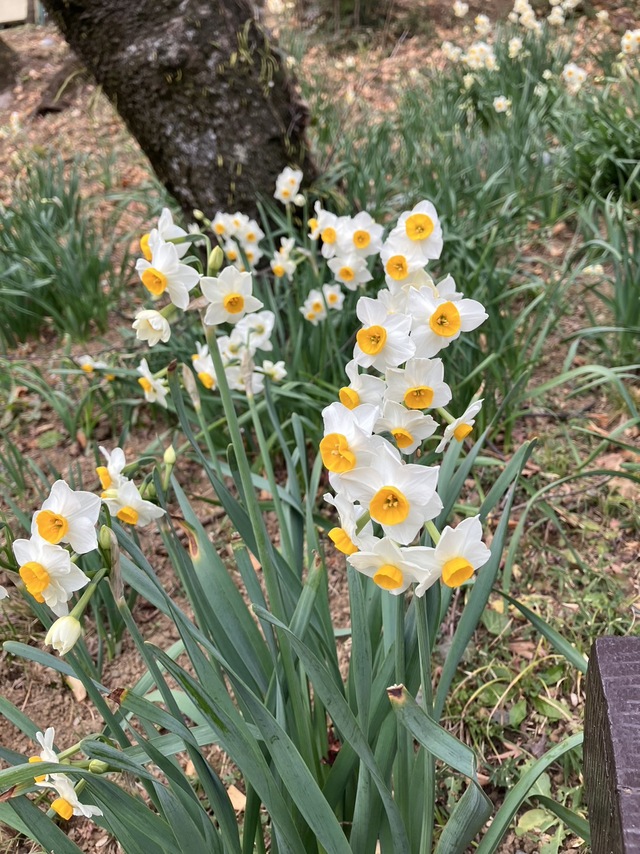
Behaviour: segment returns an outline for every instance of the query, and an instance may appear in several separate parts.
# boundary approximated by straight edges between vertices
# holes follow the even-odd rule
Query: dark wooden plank
[[[591,831],[592,854],[640,854],[640,638],[624,638],[613,637],[597,639],[592,649],[587,677],[587,693],[585,715],[584,764],[585,784]]]

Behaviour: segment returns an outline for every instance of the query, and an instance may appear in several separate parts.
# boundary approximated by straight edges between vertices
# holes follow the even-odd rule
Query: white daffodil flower
[[[287,377],[287,371],[283,360],[274,363],[274,362],[268,360],[264,360],[261,366],[257,368],[258,371],[266,376],[273,382],[280,382]]]
[[[369,512],[372,520],[381,524],[385,534],[403,545],[408,545],[416,536],[426,521],[435,518],[442,508],[442,503],[436,491],[439,471],[439,467],[428,467],[420,465],[400,463],[397,452],[385,441],[376,457],[374,466],[358,467],[341,475],[341,482],[350,498],[360,502]]]
[[[261,240],[264,238],[265,234],[258,224],[254,219],[249,219],[241,226],[236,233],[236,236],[244,248],[256,248]]]
[[[418,411],[410,411],[401,404],[388,399],[384,405],[383,411],[374,428],[376,433],[389,432],[393,437],[397,446],[401,453],[407,455],[412,453],[421,445],[424,440],[435,433],[438,426],[437,422],[430,416]]]
[[[117,517],[120,521],[137,527],[144,527],[165,514],[164,510],[151,502],[143,499],[136,485],[131,481],[127,481],[118,487],[104,491],[101,496],[102,500],[107,506],[112,515]]]
[[[399,314],[389,315],[381,302],[362,296],[357,303],[356,313],[363,326],[356,334],[356,345],[354,349],[354,359],[362,367],[373,367],[383,373],[390,367],[396,367],[411,358],[415,352],[415,343],[408,337],[412,322],[411,317]]]
[[[484,14],[478,14],[474,20],[474,24],[476,32],[481,38],[487,36],[491,31],[492,27],[491,22],[488,16]]]
[[[91,374],[96,370],[104,370],[108,368],[108,365],[105,361],[93,359],[90,355],[84,354],[76,359],[76,361],[82,370],[87,374]]]
[[[416,357],[430,358],[459,337],[461,332],[473,331],[487,319],[488,315],[480,302],[470,299],[448,300],[444,298],[435,298],[429,288],[421,288],[420,291],[412,291],[409,297],[409,307],[412,319],[411,326],[411,337],[416,349]]]
[[[138,259],[136,263],[136,269],[145,288],[155,297],[159,297],[166,291],[172,303],[182,310],[187,310],[189,302],[189,291],[193,289],[200,279],[199,273],[187,265],[180,263],[176,245],[157,241],[153,248],[152,258],[150,262],[145,259]]]
[[[506,113],[510,110],[511,106],[511,101],[503,95],[499,95],[493,99],[493,103],[494,111],[499,114],[502,113]]]
[[[411,583],[418,583],[425,580],[425,573],[421,566],[412,560],[414,550],[402,548],[390,538],[386,537],[376,541],[370,549],[351,554],[347,559],[351,566],[358,571],[372,578],[378,586],[394,595],[399,595],[405,592]]]
[[[208,389],[215,389],[217,386],[217,378],[212,358],[209,352],[208,346],[205,345],[201,354],[197,354],[193,357],[193,366],[201,383]]]
[[[445,428],[444,435],[436,449],[437,454],[444,450],[453,437],[460,443],[472,432],[475,422],[475,418],[482,408],[483,398],[469,405],[461,417],[456,419]]]
[[[238,340],[242,341],[245,346],[254,354],[258,349],[267,352],[273,351],[273,346],[270,339],[272,334],[275,322],[275,316],[273,312],[268,310],[264,310],[252,314],[246,315],[238,322],[233,331],[233,337]]]
[[[427,359],[413,358],[408,361],[404,369],[400,368],[390,368],[386,373],[387,389],[385,393],[385,400],[403,402],[408,409],[421,410],[446,406],[452,398],[451,388],[443,381],[444,373],[444,366],[441,359]]]
[[[82,634],[82,627],[79,621],[71,615],[60,617],[60,618],[54,622],[47,633],[45,640],[45,645],[51,645],[62,656],[66,655],[74,646]]]
[[[452,8],[455,16],[461,18],[465,17],[469,10],[469,4],[460,0],[455,0]]]
[[[278,175],[276,181],[276,188],[274,194],[274,198],[284,204],[288,204],[292,202],[294,198],[298,193],[303,176],[303,172],[298,169],[294,169],[287,167]]]
[[[450,587],[458,587],[472,577],[474,572],[485,564],[491,556],[491,552],[482,541],[482,526],[479,516],[464,519],[455,529],[447,526],[444,530],[436,547],[420,549],[424,552],[423,562],[431,571],[441,576],[444,583]],[[430,585],[423,582],[416,586],[415,594],[421,597]]]
[[[335,278],[345,286],[348,290],[355,291],[360,286],[371,280],[373,277],[367,266],[366,258],[352,253],[346,256],[336,255],[328,261],[328,265],[334,274]]]
[[[152,403],[156,402],[165,408],[168,408],[167,400],[168,388],[163,380],[155,378],[151,372],[148,365],[147,361],[144,357],[137,368],[137,372],[141,375],[138,379],[138,383],[142,387],[146,400]]]
[[[97,467],[96,470],[103,490],[118,486],[127,481],[127,477],[121,473],[126,465],[126,460],[124,452],[121,448],[117,447],[109,453],[104,447],[100,446],[99,449],[106,461],[107,465]]]
[[[338,284],[324,284],[322,287],[322,292],[324,296],[327,307],[334,310],[342,310],[344,302],[345,296]]]
[[[324,297],[322,292],[316,289],[312,289],[309,293],[304,303],[299,309],[305,319],[312,323],[312,325],[317,326],[319,322],[324,321],[327,317],[327,309],[325,303]]]
[[[339,218],[334,214],[316,205],[316,217],[309,221],[309,225],[311,229],[311,235],[319,236],[322,241],[322,245],[321,252],[323,257],[327,259],[331,258],[336,254],[338,243],[338,237],[343,225],[344,218]]]
[[[328,493],[323,496],[325,501],[335,507],[339,516],[340,525],[334,527],[328,532],[328,536],[339,551],[346,555],[352,555],[361,549],[369,550],[376,541],[371,521],[367,521],[358,533],[357,529],[359,520],[365,514],[365,508],[351,502],[344,493],[339,493],[334,496]]]
[[[171,333],[171,326],[165,317],[159,312],[155,310],[140,310],[136,315],[132,326],[136,331],[136,339],[143,341],[147,341],[150,347],[157,345],[161,340],[164,344],[170,339]]]
[[[151,261],[154,249],[157,244],[181,238],[187,236],[187,232],[183,229],[175,224],[171,212],[168,208],[163,208],[156,227],[150,233],[143,235],[140,241],[140,248],[146,260]],[[190,245],[187,241],[186,243],[175,244],[177,252],[179,258],[182,258],[189,250]]]
[[[96,526],[100,509],[99,498],[92,493],[85,491],[74,491],[62,480],[58,480],[52,485],[49,496],[43,503],[41,509],[34,514],[31,528],[32,534],[53,545],[68,543],[77,554],[84,554],[98,548]]]
[[[350,381],[349,386],[343,386],[339,391],[339,401],[350,410],[366,403],[381,407],[386,389],[386,383],[382,378],[359,372],[358,364],[354,359],[347,363],[345,371]]]
[[[71,561],[69,551],[57,545],[51,545],[36,535],[29,540],[23,539],[16,539],[12,546],[14,554],[19,565],[19,572],[27,591],[37,602],[44,603],[58,616],[65,616],[68,612],[68,601],[74,592],[84,587],[90,579]]]
[[[383,226],[377,224],[367,212],[363,211],[346,221],[343,228],[338,236],[338,253],[344,256],[355,254],[365,257],[379,253],[382,247],[382,235],[384,230]]]
[[[412,246],[408,246],[406,241],[390,236],[381,248],[380,257],[385,272],[387,284],[391,281],[399,283],[403,283],[414,273],[424,267],[425,262]]]
[[[438,290],[432,278],[422,267],[411,272],[406,278],[401,281],[395,281],[390,277],[386,275],[386,280],[387,288],[391,296],[385,300],[385,304],[389,313],[396,313],[409,314],[408,303],[408,299],[412,290],[418,290],[424,287],[431,289],[434,295],[438,295]],[[384,291],[379,291],[377,296],[379,300],[383,301],[382,298]]]
[[[201,289],[205,298],[210,304],[207,309],[204,318],[204,324],[212,326],[226,322],[236,324],[243,318],[245,314],[257,311],[263,307],[263,303],[252,295],[252,275],[247,272],[241,272],[233,267],[225,267],[218,277],[203,277],[200,282]]]
[[[574,63],[569,63],[564,66],[561,77],[565,83],[570,94],[575,95],[581,88],[587,78],[587,71]]]
[[[29,757],[28,762],[32,764],[36,764],[42,762],[59,763],[59,758],[53,747],[54,745],[55,731],[53,727],[48,727],[43,734],[41,731],[36,733],[36,740],[42,748],[40,754]],[[51,778],[48,774],[34,776],[34,780],[37,784],[41,784]]]
[[[324,435],[320,443],[320,451],[323,463],[330,473],[340,475],[350,471],[359,466],[373,465],[373,457],[384,440],[378,437],[373,437],[373,428],[381,410],[366,403],[352,410],[337,401],[323,409]]]
[[[388,242],[403,249],[402,253],[413,260],[422,259],[421,267],[430,260],[438,259],[442,252],[443,245],[442,228],[434,205],[429,200],[423,200],[410,211],[401,213],[396,226],[389,235]]]
[[[69,820],[73,815],[89,818],[103,815],[102,810],[95,806],[81,803],[77,797],[73,783],[65,774],[53,774],[50,779],[52,781],[42,785],[48,788],[53,788],[59,796],[52,802],[51,807],[59,816],[65,820]]]

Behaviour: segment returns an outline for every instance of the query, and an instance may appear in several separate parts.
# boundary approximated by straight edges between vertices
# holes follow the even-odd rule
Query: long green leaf
[[[302,641],[295,637],[286,626],[266,611],[256,609],[256,612],[264,619],[269,621],[288,634],[291,644],[304,666],[312,682],[315,691],[322,701],[341,734],[343,740],[349,744],[369,772],[380,794],[394,837],[397,854],[409,854],[409,844],[402,818],[381,773],[367,740],[350,708],[341,693],[337,691],[333,677],[325,666]]]
[[[32,803],[28,798],[24,796],[12,799],[5,804],[0,804],[0,820],[41,845],[48,852],[55,852],[55,854],[81,854],[81,850],[46,814]]]
[[[493,854],[516,814],[526,799],[535,782],[546,769],[568,752],[580,746],[583,742],[583,733],[578,733],[564,740],[546,753],[539,759],[523,774],[515,785],[509,792],[476,850],[476,854]]]
[[[497,590],[506,600],[520,611],[543,636],[548,640],[551,645],[582,673],[586,674],[588,666],[588,659],[577,650],[542,618],[530,609],[508,594],[501,591]]]

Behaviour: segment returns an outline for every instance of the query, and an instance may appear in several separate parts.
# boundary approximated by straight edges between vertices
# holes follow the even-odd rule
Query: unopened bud
[[[98,537],[99,546],[105,555],[110,555],[112,546],[115,538],[111,529],[106,525],[102,525],[99,532]]]
[[[176,462],[176,453],[172,444],[164,451],[163,460],[164,464],[170,466],[174,466]]]
[[[200,221],[204,219],[205,217],[204,212],[198,209],[194,209],[193,211],[193,215],[196,220]]]
[[[208,275],[215,276],[221,268],[224,261],[224,253],[220,246],[216,246],[210,254],[207,267],[207,271]]]
[[[106,773],[110,770],[110,766],[106,762],[99,760],[94,759],[89,762],[88,769],[90,773],[97,774],[102,774]]]
[[[305,198],[303,194],[299,193],[294,198],[294,204],[298,207],[304,207],[305,203]]]
[[[46,635],[45,644],[50,645],[62,656],[67,654],[74,646],[82,634],[82,628],[80,623],[72,614],[58,618],[53,624]]]

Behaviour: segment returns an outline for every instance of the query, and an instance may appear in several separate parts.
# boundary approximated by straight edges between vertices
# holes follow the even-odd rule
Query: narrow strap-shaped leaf
[[[78,678],[78,675],[72,667],[62,659],[54,656],[38,648],[23,643],[11,641],[4,641],[3,648],[9,653],[45,666],[64,675]],[[92,680],[95,687],[101,692],[105,694],[109,694],[109,689],[97,682]]]
[[[339,730],[343,739],[351,745],[362,762],[369,771],[382,799],[394,838],[397,854],[409,854],[408,840],[402,818],[375,760],[369,744],[354,715],[341,693],[336,691],[333,678],[325,666],[304,643],[294,636],[286,626],[267,612],[260,610],[260,615],[288,634],[293,648],[300,659],[316,691]]]
[[[439,719],[443,711],[447,695],[459,663],[477,626],[491,593],[495,579],[499,569],[508,527],[509,516],[514,494],[515,483],[512,483],[500,520],[491,544],[491,556],[488,562],[480,569],[457,627],[448,653],[444,663],[437,690],[434,705],[434,718]],[[527,457],[522,455],[519,461],[521,467],[525,464]],[[515,480],[518,470],[511,473],[511,480]]]
[[[555,814],[574,833],[579,836],[589,845],[591,842],[589,822],[584,818],[575,812],[560,804],[551,798],[543,795],[535,794],[535,798],[544,806]]]
[[[588,659],[577,650],[542,618],[530,609],[508,594],[498,590],[495,590],[504,598],[521,612],[540,633],[548,640],[550,644],[574,666],[581,672],[586,674],[588,665]]]
[[[217,733],[222,747],[234,760],[247,780],[251,783],[262,800],[279,832],[281,846],[291,854],[297,854],[305,849],[291,816],[288,807],[276,785],[275,780],[256,741],[251,735],[246,724],[233,705],[223,686],[214,683],[207,686],[207,690],[157,648],[150,647],[161,663],[199,707]]]
[[[328,854],[350,854],[350,848],[346,838],[334,814],[327,803],[316,781],[290,738],[258,698],[236,679],[233,683],[235,692],[242,694],[245,703],[249,708],[255,723],[262,733],[266,746],[283,783],[294,799],[298,809]]]
[[[26,796],[11,799],[6,804],[0,804],[0,820],[42,846],[45,851],[57,854],[81,854],[81,850],[43,811],[37,808]]]
[[[476,783],[471,783],[455,806],[439,839],[435,854],[466,854],[472,841],[482,829],[490,817],[491,813],[491,802]]]
[[[476,854],[492,854],[496,851],[499,844],[520,807],[527,797],[535,782],[546,769],[565,754],[583,744],[583,733],[578,733],[564,740],[552,748],[528,768],[509,792],[476,850]]]

